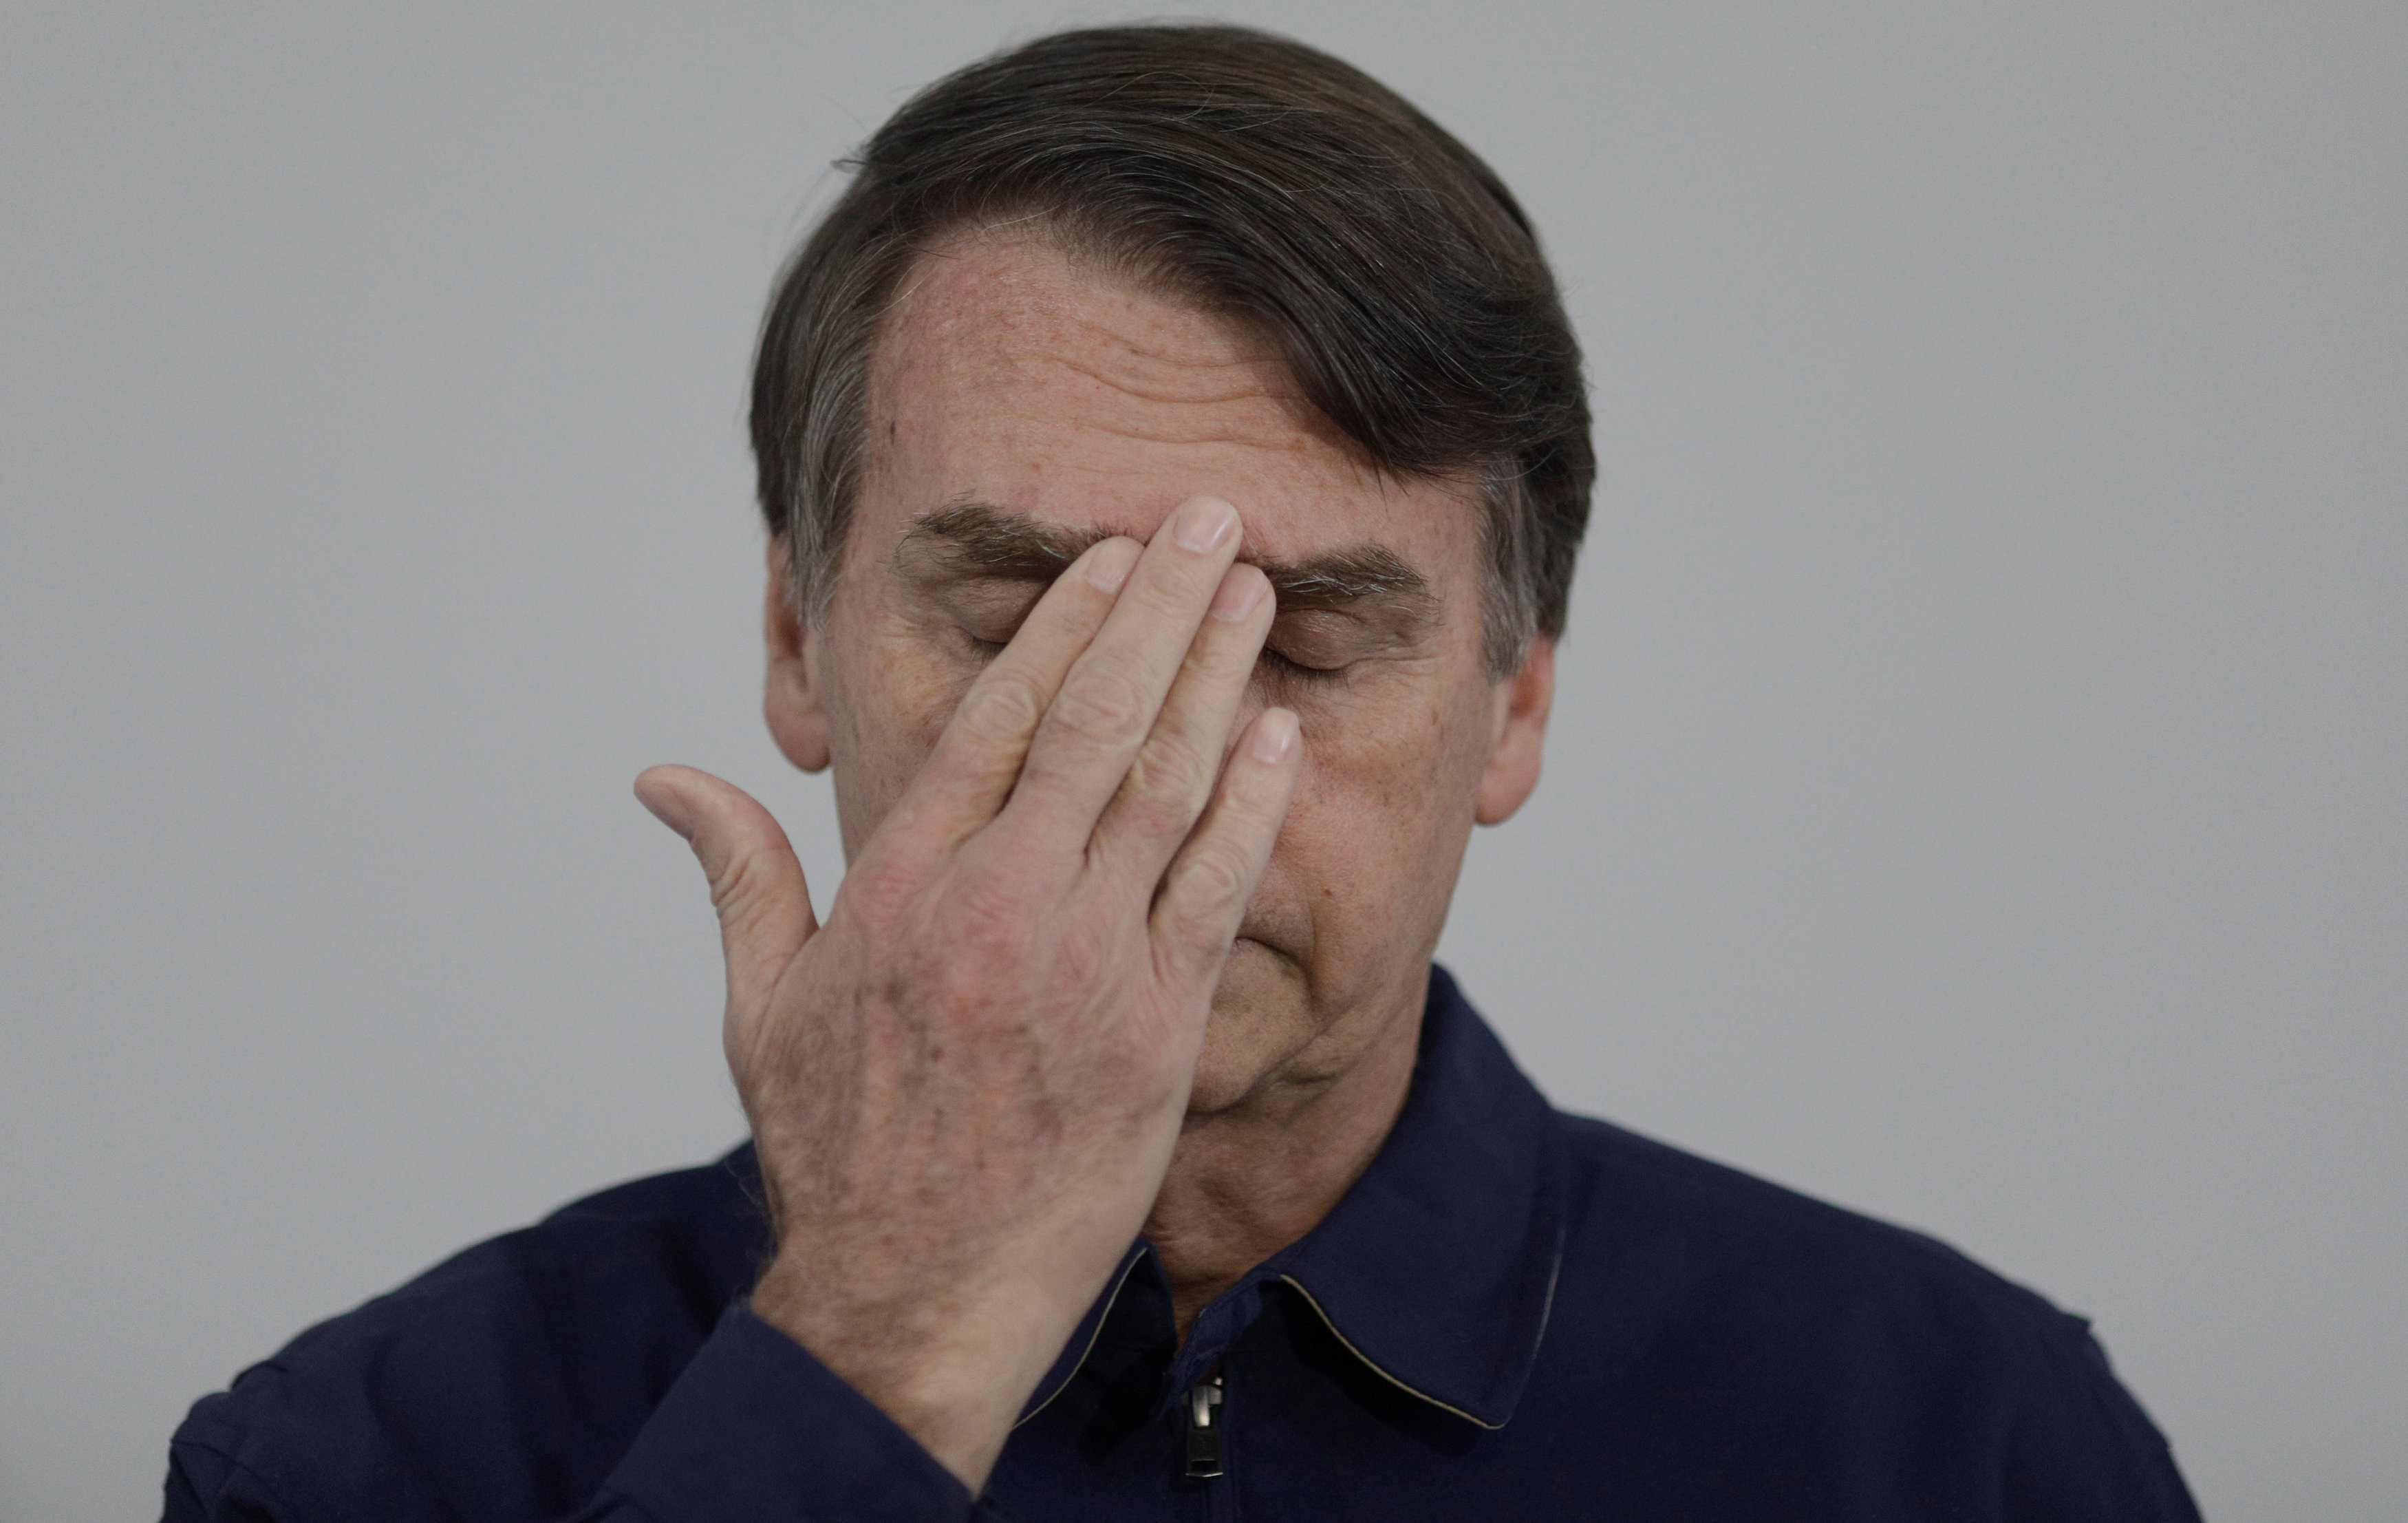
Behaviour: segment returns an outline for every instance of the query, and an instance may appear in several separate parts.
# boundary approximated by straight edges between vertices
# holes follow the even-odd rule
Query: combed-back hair
[[[824,617],[860,481],[872,354],[898,284],[924,250],[968,226],[1022,220],[1068,251],[1268,337],[1307,400],[1381,472],[1475,481],[1484,500],[1486,649],[1493,670],[1511,671],[1533,633],[1559,636],[1595,469],[1579,351],[1528,219],[1497,176],[1452,136],[1385,86],[1326,53],[1261,31],[1224,25],[1140,25],[1069,31],[1039,38],[969,65],[918,93],[862,147],[851,180],[781,277],[760,337],[751,416],[763,513],[791,550],[795,595],[807,618]]]

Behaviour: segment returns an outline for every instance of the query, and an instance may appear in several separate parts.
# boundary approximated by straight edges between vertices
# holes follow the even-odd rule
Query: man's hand
[[[752,1299],[755,1314],[796,1338],[978,1491],[1020,1409],[1140,1228],[1172,1157],[1219,972],[1269,855],[1297,775],[1297,717],[1268,709],[1232,745],[1230,733],[1274,611],[1269,583],[1254,567],[1234,564],[1240,525],[1228,504],[1201,497],[1176,510],[1144,549],[1125,538],[1097,543],[1056,581],[964,697],[924,767],[853,864],[824,926],[816,925],[799,864],[770,814],[733,785],[686,768],[653,768],[637,781],[638,797],[690,841],[706,869],[722,925],[727,971],[726,1051],[755,1139],[779,1248]]]

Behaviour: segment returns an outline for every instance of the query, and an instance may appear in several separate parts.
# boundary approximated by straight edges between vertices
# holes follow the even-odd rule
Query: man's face
[[[1184,499],[1208,493],[1236,504],[1244,524],[1243,558],[1265,566],[1280,596],[1279,611],[1238,728],[1267,704],[1297,711],[1305,753],[1294,802],[1219,986],[1190,1109],[1211,1114],[1276,1084],[1336,1078],[1383,1037],[1410,1029],[1471,825],[1508,816],[1534,785],[1553,654],[1541,641],[1517,679],[1494,681],[1483,644],[1481,519],[1468,485],[1382,477],[1303,402],[1268,344],[1213,317],[1154,296],[1033,238],[982,236],[953,239],[905,280],[872,365],[866,454],[855,512],[823,628],[798,630],[780,594],[781,547],[771,552],[769,724],[791,758],[810,769],[831,762],[847,856],[860,851],[925,760],[964,691],[1059,568],[1084,544],[1114,533],[1144,539]]]

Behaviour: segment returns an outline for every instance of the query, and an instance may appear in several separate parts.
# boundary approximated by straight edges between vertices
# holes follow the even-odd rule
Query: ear
[[[1519,670],[1494,685],[1491,741],[1478,796],[1475,819],[1482,826],[1499,825],[1515,813],[1534,790],[1540,775],[1543,740],[1552,703],[1554,682],[1554,641],[1545,636],[1532,638]]]
[[[786,541],[780,536],[768,540],[764,625],[767,658],[763,712],[772,738],[787,759],[803,771],[816,773],[830,765],[828,724],[816,672],[821,637],[810,629],[792,598],[791,561]]]

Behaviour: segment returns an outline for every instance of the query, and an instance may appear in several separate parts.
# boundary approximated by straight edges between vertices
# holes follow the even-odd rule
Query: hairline
[[[857,345],[849,346],[839,365],[853,371],[853,383],[846,388],[857,415],[851,420],[847,498],[834,517],[840,533],[831,543],[824,534],[812,536],[820,565],[804,566],[805,539],[788,530],[788,597],[814,628],[823,625],[856,516],[864,459],[870,446],[872,381],[896,317],[926,262],[967,240],[989,237],[1046,242],[1097,279],[1117,279],[1157,299],[1186,306],[1219,322],[1244,326],[1249,319],[1221,308],[1181,279],[1174,265],[1114,247],[1108,235],[1074,209],[1006,202],[953,217],[888,244],[882,256],[895,261],[890,281]],[[1441,472],[1399,472],[1368,460],[1366,466],[1391,478],[1439,480],[1469,474],[1479,482],[1469,504],[1480,517],[1481,604],[1484,655],[1492,676],[1501,679],[1519,668],[1538,630],[1533,593],[1518,573],[1521,557],[1506,553],[1503,537],[1520,533],[1518,490],[1510,456]]]

